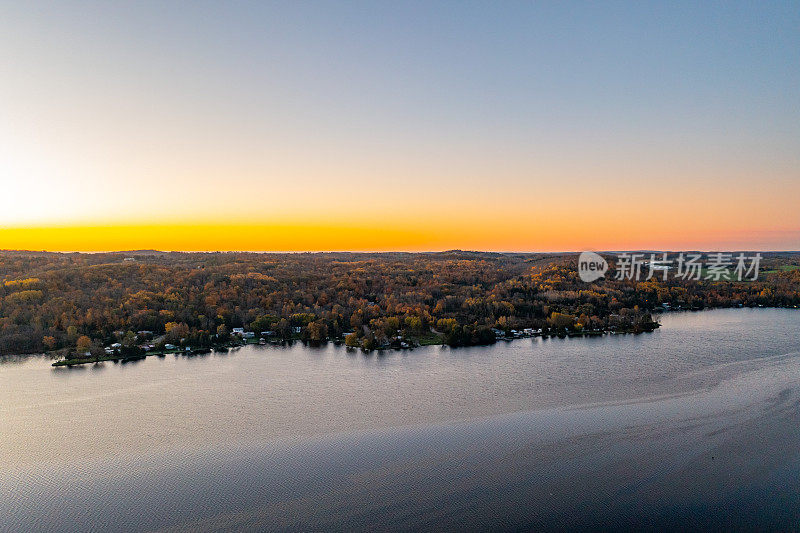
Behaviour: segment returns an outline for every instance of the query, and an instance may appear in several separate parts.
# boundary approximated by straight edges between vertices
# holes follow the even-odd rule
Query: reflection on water
[[[56,526],[65,517],[84,527],[145,529],[171,526],[263,529],[271,526],[363,528],[378,519],[397,527],[515,527],[619,524],[623,514],[634,527],[642,517],[660,513],[660,524],[724,525],[708,521],[710,507],[730,510],[718,516],[741,520],[733,510],[767,492],[785,505],[799,492],[796,425],[800,312],[792,310],[742,309],[665,315],[662,328],[649,335],[577,339],[530,339],[466,349],[435,347],[367,354],[331,345],[318,348],[256,346],[198,357],[152,357],[130,364],[109,363],[51,370],[45,358],[16,359],[0,365],[1,456],[0,513],[15,528]],[[770,508],[755,514],[781,523],[796,516]],[[781,442],[780,453],[760,454],[771,441]],[[716,484],[715,496],[698,489]]]

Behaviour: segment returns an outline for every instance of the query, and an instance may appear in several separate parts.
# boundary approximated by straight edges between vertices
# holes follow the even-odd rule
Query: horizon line
[[[541,251],[474,249],[454,249],[408,250],[399,249],[385,250],[255,250],[220,249],[216,250],[170,250],[148,249],[106,250],[55,250],[13,249],[0,249],[0,253],[37,253],[60,254],[84,254],[88,255],[103,254],[135,254],[146,255],[180,253],[191,254],[322,254],[385,254],[400,253],[409,254],[464,253],[502,254],[532,254],[553,255],[578,254],[588,251],[599,253],[677,253],[689,252],[712,253],[718,252],[725,253],[746,252],[769,253],[800,253],[800,250],[790,249],[749,249],[745,248],[725,249],[703,249],[699,248],[671,249],[667,250],[663,249],[638,248],[624,249],[593,249]]]

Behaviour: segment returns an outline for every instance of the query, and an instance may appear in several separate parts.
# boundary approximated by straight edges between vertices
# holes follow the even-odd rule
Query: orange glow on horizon
[[[680,223],[626,227],[620,222],[607,221],[589,226],[583,221],[555,224],[538,221],[500,220],[493,224],[477,221],[450,223],[441,220],[436,222],[374,226],[318,223],[268,224],[221,223],[179,224],[175,223],[39,226],[31,227],[0,227],[0,249],[93,252],[151,249],[170,251],[434,251],[450,249],[532,252],[595,250],[626,250],[641,249],[664,250],[788,250],[800,248],[800,232],[789,230],[693,230]]]
[[[796,9],[785,5],[737,7],[722,17],[720,9],[674,10],[676,24],[652,25],[652,9],[598,9],[596,17],[576,17],[574,11],[530,1],[486,17],[486,7],[460,5],[458,18],[449,8],[345,9],[338,3],[216,3],[190,8],[179,3],[159,3],[157,9],[133,9],[125,3],[58,3],[43,10],[18,1],[0,17],[0,70],[0,249],[100,251],[133,249],[293,251],[466,249],[500,251],[627,250],[800,250],[800,108],[797,104]],[[721,40],[709,27],[736,38]],[[576,39],[563,39],[567,27]]]

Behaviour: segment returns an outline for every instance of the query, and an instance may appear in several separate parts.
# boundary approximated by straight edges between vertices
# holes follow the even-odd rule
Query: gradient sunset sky
[[[652,249],[800,249],[800,2],[201,2],[22,2],[0,2],[0,248],[96,251],[149,248],[179,250],[437,250],[453,248],[516,251]]]

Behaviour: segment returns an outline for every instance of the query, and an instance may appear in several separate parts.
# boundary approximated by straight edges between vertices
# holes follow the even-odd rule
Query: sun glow
[[[100,10],[81,3],[28,11],[22,5],[5,7],[0,23],[0,248],[101,251],[140,248],[187,250],[434,250],[457,248],[518,251],[639,248],[693,248],[800,249],[800,144],[800,108],[796,101],[796,9],[775,17],[775,24],[756,31],[740,49],[710,35],[701,18],[654,26],[649,8],[637,14],[598,6],[586,20],[533,3],[488,21],[480,9],[461,7],[465,20],[454,26],[450,11],[432,10],[429,26],[418,24],[420,14],[405,6],[387,18],[378,5],[351,11],[336,3],[326,6],[260,3],[234,8],[215,3],[189,10],[173,4],[154,12],[114,3]],[[743,25],[764,12],[740,13]],[[495,22],[503,31],[475,31]]]
[[[730,230],[692,231],[676,223],[679,228],[596,226],[587,231],[584,223],[553,225],[548,223],[531,225],[512,223],[492,225],[464,221],[460,223],[420,224],[396,224],[389,222],[382,225],[360,226],[349,224],[298,223],[292,224],[210,224],[206,223],[85,225],[0,228],[1,248],[58,251],[112,251],[146,249],[173,251],[431,251],[450,249],[509,251],[540,251],[649,249],[672,250],[695,249],[703,250],[730,249],[766,250],[789,249],[782,243],[799,241],[800,233],[794,231],[744,230],[732,234]]]

